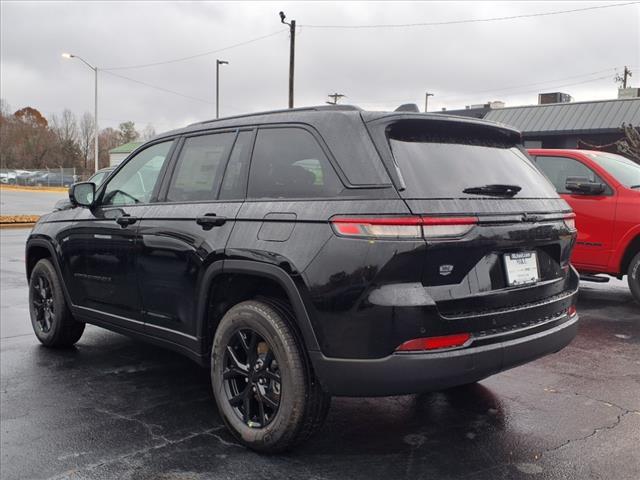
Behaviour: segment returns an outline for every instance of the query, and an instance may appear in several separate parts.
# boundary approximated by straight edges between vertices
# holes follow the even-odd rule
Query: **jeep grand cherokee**
[[[73,208],[44,215],[31,232],[26,248],[31,320],[37,338],[48,347],[66,347],[78,342],[87,322],[182,352],[209,369],[219,413],[232,433],[244,444],[260,452],[283,452],[321,427],[332,396],[379,396],[438,390],[473,382],[564,348],[576,334],[578,318],[574,306],[579,277],[568,263],[576,235],[572,211],[525,154],[518,131],[478,120],[425,114],[366,112],[354,107],[339,106],[287,110],[204,122],[164,134],[136,149],[99,188],[87,181],[69,189]]]

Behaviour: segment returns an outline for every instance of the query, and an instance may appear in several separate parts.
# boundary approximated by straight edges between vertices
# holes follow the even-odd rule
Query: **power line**
[[[576,82],[568,83],[564,84],[545,87],[546,90],[553,90],[569,86],[573,86],[588,83],[599,81],[612,78],[608,75]],[[534,90],[530,90],[513,92],[509,92],[508,95],[519,95],[529,93],[539,92],[539,88]],[[454,97],[453,100],[460,99],[469,98],[468,94],[467,96]],[[450,97],[441,97],[444,98],[452,98]]]
[[[128,77],[108,71],[101,70],[103,73],[126,80],[142,85],[161,91],[192,100],[212,105],[214,102],[209,101],[201,98],[195,97],[178,92],[162,87]]]
[[[101,68],[102,71],[123,70],[144,68],[168,64],[180,62],[210,55],[224,51],[253,43],[264,39],[278,35],[288,31],[289,30],[278,29],[280,30],[268,34],[245,41],[217,49],[201,53],[169,60],[155,62],[151,63],[125,66],[121,66],[105,68]]]
[[[540,85],[567,80],[579,78],[587,77],[606,72],[614,73],[618,67],[611,67],[611,68],[583,74],[560,78],[552,80],[537,82],[502,88],[485,90],[475,91],[468,92],[468,96],[477,94],[486,93],[501,93],[510,90],[518,89],[531,86]],[[451,97],[452,95],[440,97],[441,99]],[[543,87],[544,88],[558,88],[553,86]]]
[[[550,83],[579,78],[587,77],[605,72],[609,72],[613,73],[618,67],[611,67],[609,68],[592,72],[549,80],[508,87],[501,87],[497,89],[474,91],[461,95],[456,95],[454,94],[441,96],[437,95],[437,100],[446,99],[460,99],[484,93],[499,93],[511,90],[537,85],[542,85]],[[541,88],[551,89],[591,82],[609,78],[609,76],[602,76],[600,77],[578,82],[560,85],[551,85]],[[364,101],[358,102],[365,104],[377,104],[398,103],[407,102],[407,96],[401,99],[381,101]],[[508,95],[528,92],[510,92]]]
[[[566,10],[507,16],[477,19],[452,20],[447,21],[401,24],[385,24],[363,25],[299,25],[303,28],[324,29],[359,29],[392,28],[422,27],[487,22],[502,21],[526,18],[539,17],[581,12],[593,10],[626,6],[640,3],[639,1],[614,4],[609,4]]]

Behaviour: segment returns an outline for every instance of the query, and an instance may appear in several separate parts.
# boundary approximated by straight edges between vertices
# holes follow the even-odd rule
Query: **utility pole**
[[[286,16],[283,11],[279,12],[281,23],[288,25],[290,30],[290,50],[289,73],[289,99],[288,108],[294,108],[294,73],[295,51],[295,33],[296,21],[291,19],[291,22],[285,22]]]
[[[227,64],[230,62],[217,59],[216,60],[216,119],[220,118],[219,117],[219,66],[222,65]]]
[[[346,96],[347,95],[336,93],[332,94],[328,94],[327,96],[334,99],[332,100],[334,101],[328,101],[325,103],[332,105],[336,105],[338,102],[338,100]]]
[[[623,80],[623,88],[627,88],[627,77],[631,77],[633,75],[627,66],[624,67]]]
[[[425,95],[425,105],[424,112],[427,113],[428,109],[428,99],[430,96],[434,96],[434,94],[432,93],[426,92]]]
[[[618,82],[622,83],[622,88],[625,89],[627,88],[627,78],[632,76],[632,73],[630,69],[626,66],[625,65],[622,77],[620,74],[616,74],[615,81]]]

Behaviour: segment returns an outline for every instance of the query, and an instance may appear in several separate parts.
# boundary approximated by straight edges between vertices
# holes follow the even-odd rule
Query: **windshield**
[[[640,165],[620,155],[608,153],[599,153],[587,153],[588,156],[597,163],[622,184],[629,188],[640,188]]]
[[[531,162],[528,157],[516,147],[484,146],[473,144],[445,143],[436,143],[420,141],[407,141],[389,138],[391,149],[404,179],[407,188],[401,193],[404,198],[465,198],[490,196],[490,190],[476,188],[490,186],[511,186],[520,188],[512,198],[558,198],[555,189]]]

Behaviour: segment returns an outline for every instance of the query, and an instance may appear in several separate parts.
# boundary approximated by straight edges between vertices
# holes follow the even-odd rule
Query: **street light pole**
[[[94,69],[94,173],[99,170],[99,155],[98,138],[99,134],[98,123],[98,70],[97,65]]]
[[[219,66],[224,64],[228,64],[230,62],[217,59],[216,60],[216,119],[220,118],[219,117]]]
[[[288,25],[290,29],[290,50],[289,73],[289,99],[288,108],[294,108],[294,78],[295,56],[295,33],[296,21],[291,19],[291,22],[285,22],[286,16],[282,10],[279,14],[281,19],[281,23]]]
[[[62,57],[67,59],[76,58],[83,62],[87,66],[94,71],[94,171],[99,170],[99,148],[98,137],[99,133],[98,120],[98,67],[92,65],[82,58],[82,57],[68,53],[63,53]]]
[[[432,93],[426,92],[425,95],[425,107],[424,112],[427,113],[428,105],[428,99],[430,96],[434,96],[434,94]]]

